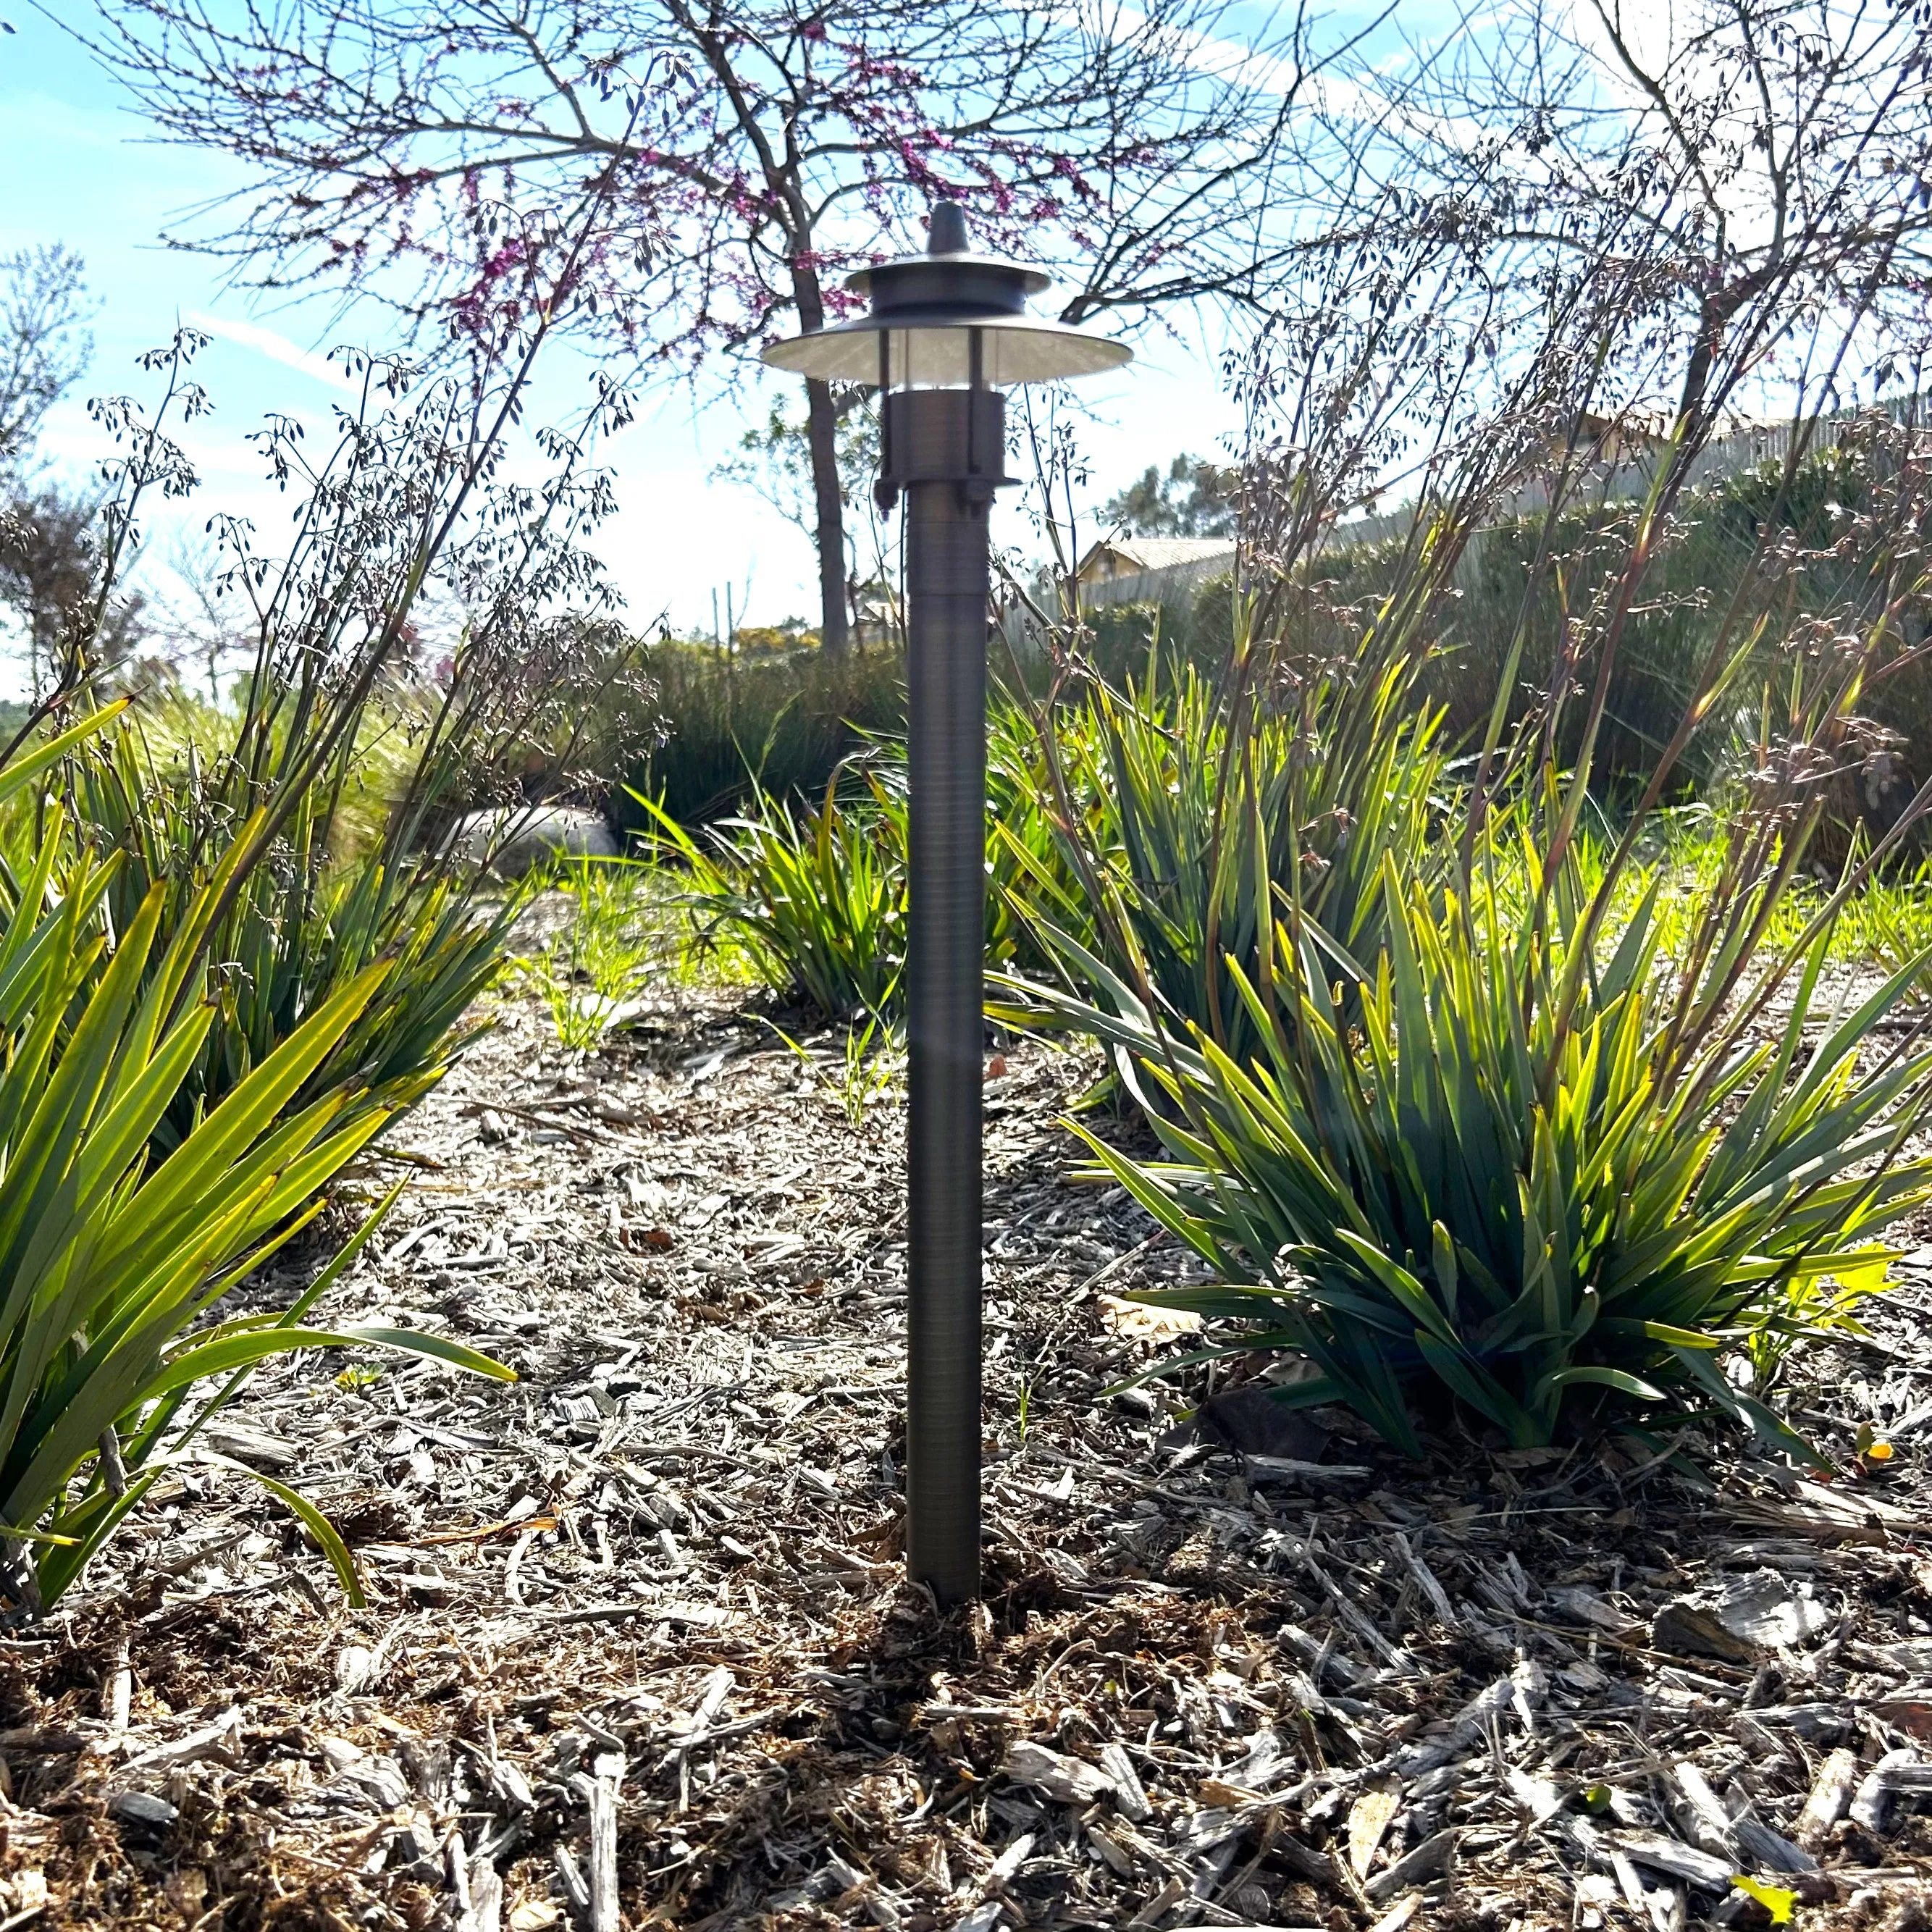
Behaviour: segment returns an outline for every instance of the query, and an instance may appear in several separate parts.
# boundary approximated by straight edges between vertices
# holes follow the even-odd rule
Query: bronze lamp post
[[[994,489],[1006,484],[1003,388],[1107,370],[1131,359],[1126,346],[1027,313],[1026,299],[1049,282],[1039,271],[971,251],[962,208],[944,202],[932,212],[928,251],[854,274],[847,285],[870,298],[865,316],[773,345],[762,358],[770,365],[816,379],[876,387],[882,393],[880,502],[906,499],[910,899],[907,982],[909,1049],[907,1556],[908,1573],[948,1604],[977,1596],[980,1559],[982,1148],[986,664],[990,598],[988,513]]]

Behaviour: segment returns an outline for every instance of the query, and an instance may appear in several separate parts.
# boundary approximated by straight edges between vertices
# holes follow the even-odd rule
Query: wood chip
[[[1106,1772],[1028,1740],[1016,1740],[1010,1744],[1001,1768],[1012,1781],[1041,1791],[1045,1796],[1059,1802],[1084,1804],[1114,1790],[1114,1784]]]
[[[1830,1829],[1846,1811],[1860,1778],[1860,1765],[1856,1753],[1840,1747],[1831,1751],[1821,1762],[1796,1824],[1793,1836],[1797,1844],[1809,1853],[1819,1852]]]
[[[1348,1812],[1346,1829],[1348,1864],[1358,1880],[1365,1880],[1387,1829],[1402,1805],[1399,1792],[1390,1790],[1364,1792],[1353,1802]]]
[[[591,1932],[620,1932],[617,1857],[617,1795],[626,1766],[622,1753],[600,1754],[594,1760],[590,1810],[589,1894],[588,1914]]]
[[[1461,1834],[1454,1828],[1440,1831],[1424,1840],[1385,1870],[1368,1880],[1363,1889],[1372,1904],[1382,1904],[1426,1879],[1435,1877],[1446,1867]]]
[[[1142,1784],[1123,1745],[1112,1739],[1102,1746],[1098,1754],[1100,1768],[1111,1783],[1116,1807],[1124,1817],[1135,1823],[1144,1822],[1150,1814],[1150,1808]]]
[[[889,1099],[855,1127],[784,1051],[720,1051],[770,1039],[735,992],[665,975],[643,1030],[586,1059],[559,1052],[544,1015],[514,999],[410,1126],[425,1154],[382,1238],[336,1285],[328,1318],[436,1328],[504,1356],[521,1378],[506,1386],[372,1357],[367,1381],[309,1358],[260,1364],[223,1420],[298,1451],[301,1479],[356,1551],[370,1604],[348,1609],[322,1559],[236,1471],[190,1462],[169,1472],[46,1627],[0,1632],[11,1702],[0,1774],[12,1776],[0,1925],[29,1869],[115,1899],[129,1924],[269,1917],[322,1882],[344,1923],[400,1924],[424,1909],[458,1932],[626,1924],[1013,1924],[1228,1926],[1334,1912],[1414,1932],[1442,1888],[1474,1918],[1541,1924],[1554,1898],[1601,1916],[1600,1932],[1678,1932],[1689,1918],[1742,1912],[1732,1871],[1869,1888],[1894,1900],[1932,1869],[1919,1847],[1932,1772],[1909,1752],[1861,1768],[1857,1751],[1932,1732],[1932,1639],[1912,1626],[1932,1588],[1916,1456],[1866,1478],[1791,1489],[1738,1432],[1679,1426],[1667,1460],[1606,1444],[1524,1457],[1430,1442],[1414,1462],[1341,1430],[1246,1457],[1105,1400],[1160,1344],[1111,1332],[1078,1288],[1178,1285],[1196,1270],[1130,1200],[1075,1178],[1060,1119],[1102,1072],[1098,1057],[1015,1042],[986,1129],[987,1606],[940,1619],[902,1584],[905,1262],[901,1112]],[[1898,1355],[1795,1350],[1786,1370],[1792,1409],[1887,1429],[1932,1396],[1913,1312],[1932,1277],[1932,1239],[1922,1276],[1865,1317]],[[159,1827],[118,1815],[76,1852],[65,1823],[124,1793],[220,1822],[220,1897]],[[326,1255],[298,1242],[237,1294],[251,1315],[286,1307]],[[1867,1783],[1886,1863],[1866,1868],[1873,1827],[1839,1828]],[[1204,1370],[1172,1384],[1189,1402],[1209,1391]],[[842,1067],[839,1035],[809,1049]]]
[[[1720,1894],[1731,1890],[1732,1861],[1696,1849],[1676,1839],[1654,1832],[1625,1831],[1616,1834],[1611,1842],[1634,1862]]]
[[[1402,1932],[1420,1910],[1424,1903],[1423,1894],[1418,1891],[1409,1893],[1374,1922],[1370,1932]]]

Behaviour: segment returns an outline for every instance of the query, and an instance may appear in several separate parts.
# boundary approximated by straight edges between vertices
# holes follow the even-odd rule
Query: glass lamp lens
[[[768,364],[820,380],[877,386],[880,372],[880,334],[887,336],[887,368],[893,388],[966,387],[970,381],[970,326],[962,325],[885,330],[860,326],[807,334],[772,346],[762,357]],[[1057,325],[1021,320],[977,323],[982,344],[982,380],[995,388],[1091,374],[1120,366],[1130,358],[1126,346]]]

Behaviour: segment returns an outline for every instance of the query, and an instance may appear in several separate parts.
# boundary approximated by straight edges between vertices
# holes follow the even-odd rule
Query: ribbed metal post
[[[894,463],[905,493],[908,553],[910,921],[908,971],[909,1048],[909,1355],[908,1389],[907,1555],[909,1574],[949,1606],[977,1595],[980,1585],[986,666],[989,604],[988,517],[993,482],[1003,479],[1000,399],[986,392],[929,392],[892,397]]]
[[[962,208],[948,201],[932,208],[928,250],[857,272],[845,286],[867,300],[868,314],[766,347],[760,359],[815,381],[875,384],[882,397],[880,509],[906,498],[909,620],[910,914],[909,1324],[907,1554],[909,1573],[949,1605],[977,1595],[979,1586],[981,1367],[981,1160],[986,659],[989,613],[988,514],[994,490],[1005,483],[1003,385],[1053,380],[1120,366],[1131,358],[1126,347],[1028,314],[1026,299],[1049,284],[1041,271],[974,251]]]

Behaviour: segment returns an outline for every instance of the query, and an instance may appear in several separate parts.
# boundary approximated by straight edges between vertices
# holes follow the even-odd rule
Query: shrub
[[[655,740],[629,763],[617,814],[622,829],[650,838],[655,824],[634,798],[652,799],[680,824],[691,827],[738,812],[760,798],[800,800],[818,797],[835,771],[872,740],[904,731],[903,664],[891,648],[855,649],[837,657],[805,647],[728,657],[710,647],[665,640],[649,648],[642,664],[654,693]]]
[[[1172,610],[1154,602],[1100,605],[1083,613],[1089,635],[1085,643],[1085,652],[1096,674],[1104,681],[1118,686],[1145,668],[1151,651],[1160,650],[1172,654],[1184,649],[1185,637],[1178,634]]]
[[[1575,873],[1556,881],[1543,918],[1499,896],[1469,903],[1402,883],[1391,860],[1383,873],[1388,944],[1355,1002],[1340,998],[1333,958],[1282,928],[1262,985],[1233,969],[1264,1051],[1244,1064],[1198,1033],[1177,1040],[1116,983],[1104,1018],[1087,1016],[1169,1103],[1150,1110],[1168,1159],[1136,1162],[1088,1137],[1106,1169],[1221,1274],[1220,1286],[1150,1293],[1238,1332],[1224,1348],[1294,1348],[1321,1370],[1288,1399],[1346,1401],[1394,1444],[1418,1450],[1411,1407],[1418,1378],[1469,1407],[1516,1447],[1543,1446],[1606,1390],[1651,1402],[1682,1390],[1790,1440],[1762,1404],[1719,1372],[1717,1351],[1742,1347],[1766,1371],[1791,1340],[1840,1318],[1822,1284],[1868,1282],[1888,1257],[1873,1238],[1932,1196],[1932,1159],[1900,1154],[1926,1108],[1932,1052],[1906,1052],[1868,1076],[1859,1064],[1918,968],[1910,965],[1856,1004],[1808,1054],[1803,1036],[1831,934],[1813,940],[1789,1016],[1772,1037],[1755,1044],[1736,1023],[1682,1026],[1681,991],[1660,956],[1655,891],[1610,943],[1592,943]]]
[[[1910,812],[1826,894],[1806,873],[1837,782],[1856,772],[1873,740],[1856,707],[1932,587],[1918,538],[1932,502],[1926,451],[1884,435],[1862,470],[1874,514],[1808,552],[1767,519],[1746,584],[1688,667],[1686,700],[1622,826],[1592,838],[1591,785],[1628,624],[1652,610],[1650,573],[1670,462],[1618,552],[1611,536],[1568,648],[1533,709],[1511,728],[1512,682],[1526,646],[1520,627],[1452,811],[1400,818],[1360,894],[1318,910],[1322,873],[1289,867],[1255,890],[1270,914],[1224,969],[1244,1022],[1186,1010],[1157,985],[1042,920],[1066,985],[1036,995],[1055,1018],[1103,1040],[1148,1108],[1166,1158],[1138,1160],[1089,1138],[1101,1166],[1222,1276],[1210,1286],[1155,1294],[1224,1324],[1207,1354],[1292,1348],[1314,1369],[1283,1400],[1344,1400],[1394,1443],[1418,1447],[1412,1407],[1463,1406],[1519,1445],[1539,1444],[1628,1405],[1673,1400],[1746,1419],[1790,1450],[1803,1447],[1762,1399],[1790,1344],[1844,1323],[1892,1258],[1875,1238],[1932,1196],[1932,1158],[1910,1150],[1932,1107],[1932,1050],[1886,1023],[1928,962],[1916,952],[1808,1039],[1844,910],[1912,830]],[[1768,664],[1778,702],[1758,708],[1756,742],[1687,892],[1640,860],[1682,759],[1705,719],[1735,706]],[[1455,548],[1438,524],[1372,613],[1372,636],[1414,592],[1415,559]],[[1259,708],[1236,721],[1228,767],[1246,790],[1269,722]],[[1094,876],[1117,861],[1094,826],[1067,814]],[[1816,586],[1822,610],[1780,580],[1786,573]]]
[[[1698,674],[1739,596],[1750,606],[1791,601],[1737,686],[1738,706],[1711,715],[1684,749],[1678,788],[1721,788],[1748,750],[1778,663],[1774,642],[1796,613],[1824,611],[1843,602],[1870,562],[1834,554],[1847,520],[1873,514],[1871,465],[1852,439],[1808,454],[1786,474],[1783,462],[1767,461],[1684,494],[1658,530],[1642,606],[1628,616],[1592,760],[1599,794],[1614,798],[1646,776],[1690,703]],[[1445,741],[1457,748],[1480,740],[1498,683],[1508,680],[1511,724],[1534,713],[1548,684],[1565,626],[1586,611],[1593,590],[1626,558],[1642,503],[1626,500],[1496,516],[1470,537],[1420,683],[1422,694],[1443,712]],[[1398,536],[1325,549],[1298,567],[1347,626],[1352,613],[1370,614],[1403,573],[1408,538]],[[1902,650],[1864,694],[1870,715],[1906,740],[1905,764],[1922,777],[1932,735],[1932,678],[1916,650]],[[1232,583],[1223,578],[1202,586],[1195,601],[1192,638],[1223,635]],[[1840,806],[1847,824],[1864,814],[1888,824],[1911,790],[1896,782]],[[1575,760],[1584,724],[1572,708],[1556,752],[1561,764]],[[1792,570],[1762,568],[1786,553],[1804,556],[1804,568]]]
[[[388,1328],[320,1329],[304,1320],[331,1273],[281,1318],[207,1318],[223,1294],[319,1211],[322,1188],[387,1123],[389,1108],[358,1104],[345,1088],[302,1105],[302,1089],[377,998],[393,967],[368,966],[330,993],[220,1100],[193,1120],[166,1158],[150,1161],[149,1143],[220,1018],[208,988],[206,941],[225,888],[246,860],[246,834],[218,854],[164,938],[168,889],[152,886],[124,925],[106,914],[121,856],[100,857],[57,802],[46,808],[42,847],[33,868],[0,897],[0,1522],[6,1524],[6,1585],[16,1603],[35,1610],[55,1600],[250,1366],[274,1352],[317,1345],[383,1344],[498,1376],[509,1372],[458,1345]],[[88,735],[112,725],[106,713],[0,768],[0,804],[20,799]],[[314,1509],[278,1484],[266,1483],[312,1529],[353,1594],[355,1576],[340,1540]],[[183,1426],[179,1412],[195,1386],[218,1377],[224,1387]]]

